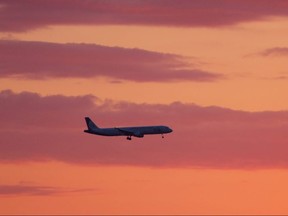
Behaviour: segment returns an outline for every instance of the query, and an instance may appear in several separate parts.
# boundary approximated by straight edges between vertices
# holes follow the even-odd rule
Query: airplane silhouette
[[[97,135],[108,136],[127,136],[127,140],[131,140],[132,136],[140,138],[144,138],[144,135],[148,135],[161,134],[163,139],[164,137],[165,136],[162,134],[171,133],[173,130],[166,126],[146,126],[128,127],[124,127],[104,128],[99,128],[89,117],[85,117],[86,124],[88,129],[83,131],[84,132]]]

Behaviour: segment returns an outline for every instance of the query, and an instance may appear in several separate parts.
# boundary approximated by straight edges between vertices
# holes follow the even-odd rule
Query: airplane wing
[[[126,129],[120,128],[114,128],[116,129],[123,133],[124,135],[131,136],[140,137],[144,137],[144,136],[141,132],[137,130],[138,131]]]
[[[120,128],[114,128],[116,129],[123,133],[123,134],[128,136],[133,135],[134,135],[134,131]]]

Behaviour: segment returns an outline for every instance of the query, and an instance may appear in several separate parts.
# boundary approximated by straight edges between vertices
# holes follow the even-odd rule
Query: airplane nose
[[[173,132],[173,131],[170,127],[169,129],[169,133]]]

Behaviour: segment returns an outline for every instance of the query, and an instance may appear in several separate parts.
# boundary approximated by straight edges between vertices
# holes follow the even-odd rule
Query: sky
[[[0,0],[0,214],[171,214],[244,214],[287,215],[288,147],[288,103],[287,99],[288,61],[288,1],[282,0],[192,0],[99,1],[81,0],[38,1],[34,0],[17,1]],[[148,125],[166,125],[173,129],[173,133],[165,135],[163,140],[160,135],[133,138],[130,142],[124,137],[103,137],[82,133],[86,126],[84,116],[88,116],[100,127]]]

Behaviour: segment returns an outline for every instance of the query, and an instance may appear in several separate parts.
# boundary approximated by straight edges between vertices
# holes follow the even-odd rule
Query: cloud
[[[55,129],[60,130],[65,126],[69,128],[76,124],[79,120],[74,121],[73,115],[77,114],[84,115],[88,112],[89,113],[94,110],[95,102],[100,101],[97,97],[90,95],[74,97],[70,97],[58,95],[48,96],[42,98],[37,93],[24,92],[16,94],[9,90],[0,92],[0,97],[1,105],[0,109],[1,113],[1,122],[0,127],[2,131],[8,128],[16,130],[21,128],[25,131],[34,130],[45,129],[54,127]]]
[[[286,47],[273,47],[275,48],[270,48],[263,51],[258,54],[264,57],[275,57],[284,56],[288,56],[288,48]]]
[[[1,118],[0,125],[0,162],[11,163],[37,161],[49,161],[53,160],[82,165],[120,165],[159,167],[194,167],[217,168],[288,168],[287,152],[288,148],[287,143],[288,111],[270,112],[250,112],[238,111],[217,107],[203,107],[192,104],[185,104],[177,102],[168,105],[154,104],[138,104],[127,102],[103,101],[95,101],[92,96],[67,97],[59,95],[43,97],[33,93],[23,93],[17,94],[10,91],[0,92],[0,104],[8,104],[0,107]],[[84,116],[89,116],[100,126],[105,127],[161,124],[170,126],[174,131],[163,139],[159,136],[147,136],[142,139],[137,138],[127,141],[125,137],[102,137],[83,133],[85,126]]]
[[[0,196],[18,196],[22,195],[37,196],[51,196],[55,195],[71,193],[80,192],[93,191],[93,189],[75,190],[68,189],[56,187],[40,186],[36,186],[19,184],[17,185],[0,185]]]
[[[229,25],[245,22],[264,19],[271,16],[287,16],[288,3],[284,0],[265,1],[261,0],[254,0],[248,1],[236,0],[232,1],[228,0],[193,0],[195,1],[183,0],[180,3],[174,0],[158,1],[138,1],[124,0],[120,3],[114,0],[102,1],[84,1],[80,0],[72,1],[67,0],[51,1],[17,1],[2,0],[0,3],[0,31],[13,32],[22,31],[26,31],[51,25],[105,25],[109,24],[132,25],[181,26],[206,26],[211,27]]]
[[[139,82],[146,82],[153,81],[157,82],[186,81],[214,81],[224,77],[220,74],[194,69],[188,69],[193,66],[185,61],[183,56],[154,52],[138,49],[128,49],[117,47],[111,47],[89,44],[63,44],[40,42],[8,41],[0,40],[0,50],[1,66],[0,77],[13,77],[31,79],[60,78],[73,77],[89,78],[94,77],[107,77],[119,80],[127,80]]]
[[[41,196],[52,195],[56,194],[61,193],[58,188],[52,187],[31,186],[16,185],[0,185],[0,195],[41,195]]]

